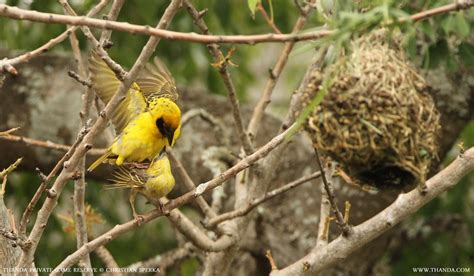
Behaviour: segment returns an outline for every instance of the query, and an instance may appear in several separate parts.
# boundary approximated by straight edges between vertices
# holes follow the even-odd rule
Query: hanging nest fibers
[[[407,61],[401,48],[396,44],[386,42],[385,32],[378,30],[356,40],[352,44],[352,51],[350,55],[341,57],[329,70],[334,70],[334,77],[321,104],[314,109],[307,121],[305,128],[310,134],[314,146],[340,164],[345,172],[358,183],[379,188],[396,185],[404,189],[424,182],[430,166],[432,158],[436,157],[437,149],[437,137],[439,130],[439,114],[427,90],[426,82]],[[323,74],[315,70],[307,89],[321,89]]]

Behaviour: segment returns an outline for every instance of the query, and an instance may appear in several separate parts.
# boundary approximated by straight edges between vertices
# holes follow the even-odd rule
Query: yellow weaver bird
[[[108,159],[114,160],[116,165],[120,166],[125,162],[141,162],[147,159],[151,160],[156,156],[167,146],[173,146],[180,133],[181,123],[181,112],[175,101],[179,98],[175,82],[168,70],[155,57],[154,64],[148,64],[132,86],[111,116],[112,121],[118,134],[104,155],[97,159],[87,170],[91,171]],[[121,84],[113,72],[97,54],[93,52],[89,61],[92,86],[99,98],[106,104],[108,103]]]
[[[146,170],[142,169],[127,169],[123,167],[119,167],[117,171],[114,174],[114,178],[110,181],[114,182],[105,189],[122,188],[127,188],[131,189],[130,198],[130,204],[134,218],[138,219],[140,217],[135,210],[135,201],[137,193],[143,193],[146,197],[158,200],[162,197],[166,196],[173,188],[175,184],[175,180],[172,174],[169,160],[166,154],[162,153],[155,158]],[[160,209],[163,211],[163,207],[160,202]]]

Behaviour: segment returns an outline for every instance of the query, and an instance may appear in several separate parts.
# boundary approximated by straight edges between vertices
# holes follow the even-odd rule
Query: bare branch
[[[88,237],[85,213],[85,188],[86,184],[85,179],[85,155],[79,162],[78,169],[79,175],[74,180],[74,192],[73,196],[74,214],[74,219],[76,238],[76,247],[79,248],[88,241]],[[78,39],[75,32],[71,32],[69,37],[72,51],[79,73],[79,77],[85,78],[87,74],[87,70],[82,57]],[[90,107],[92,103],[92,97],[94,94],[90,86],[85,89],[83,96],[83,101],[82,108],[79,114],[81,121],[81,127],[86,128]],[[79,263],[79,266],[85,269],[82,273],[82,275],[92,275],[91,263],[89,253],[83,257]],[[58,0],[63,7],[64,13],[67,14],[70,7],[67,0]]]
[[[230,169],[204,184],[202,184],[195,189],[175,199],[169,201],[164,208],[167,210],[172,210],[192,201],[196,197],[220,185],[241,171],[247,168],[253,163],[267,156],[271,151],[284,142],[287,135],[292,130],[291,126],[289,129],[275,137],[265,145],[252,154],[244,158]],[[144,215],[140,223],[134,219],[126,223],[120,225],[116,225],[115,227],[86,244],[71,254],[60,264],[56,267],[64,269],[73,265],[84,255],[105,244],[119,236],[135,229],[139,224],[142,225],[158,217],[163,215],[160,209],[158,208]]]
[[[211,239],[189,219],[177,209],[173,209],[167,217],[180,232],[191,242],[197,247],[205,251],[212,252],[216,252],[221,251],[235,244],[236,240],[234,236],[232,236],[231,231],[223,235],[215,241]]]
[[[58,144],[50,141],[46,141],[29,138],[21,136],[13,135],[0,136],[0,139],[16,142],[24,143],[28,145],[45,148],[62,151],[69,151],[74,145],[69,146],[69,145]],[[102,155],[105,151],[105,149],[92,149],[88,151],[88,154],[93,155]]]
[[[246,132],[244,127],[240,108],[236,93],[235,87],[232,80],[229,72],[227,68],[228,64],[218,44],[212,43],[214,44],[208,44],[209,52],[213,55],[215,63],[219,64],[218,69],[227,90],[229,99],[231,103],[234,119],[235,126],[237,130],[238,135],[245,153],[247,155],[251,154],[254,150],[251,142],[249,137]],[[211,34],[205,22],[200,14],[191,3],[189,0],[184,0],[184,3],[187,9],[189,14],[193,17],[194,22],[201,30],[205,35]]]
[[[226,213],[216,216],[218,217],[211,218],[208,222],[204,222],[206,227],[213,227],[222,221],[229,220],[233,218],[243,216],[249,213],[253,209],[264,202],[276,196],[294,188],[302,184],[314,179],[318,178],[321,174],[320,172],[315,172],[310,175],[302,177],[296,180],[284,185],[265,194],[265,195],[250,202],[245,206],[239,209]]]
[[[330,217],[330,213],[331,209],[329,201],[327,192],[325,191],[324,187],[322,187],[321,192],[321,199],[320,216],[317,239],[316,248],[320,248],[326,246],[328,243],[328,232],[329,228],[327,224],[329,223],[328,218]]]
[[[324,186],[324,188],[328,196],[328,199],[330,203],[331,207],[336,218],[338,224],[341,229],[344,236],[348,236],[351,232],[351,226],[346,223],[342,214],[339,210],[334,193],[334,189],[332,185],[333,184],[328,181],[328,177],[326,174],[324,166],[322,163],[319,153],[318,149],[315,147],[314,149],[317,161],[319,166],[322,173],[322,178]]]
[[[195,42],[208,44],[213,43],[228,43],[251,44],[266,42],[275,42],[298,41],[318,39],[332,33],[332,31],[323,31],[311,32],[303,34],[278,34],[242,35],[218,36],[220,35],[203,35],[192,33],[185,33],[152,28],[149,26],[144,26],[122,22],[104,20],[82,17],[70,16],[26,10],[2,4],[0,4],[0,16],[21,20],[27,20],[37,22],[67,24],[81,26],[85,26],[102,29],[108,29],[118,31],[128,32],[134,34],[142,34],[172,40],[177,40]]]
[[[272,29],[275,33],[279,34],[283,34],[282,33],[275,24],[273,20],[268,14],[263,6],[262,2],[260,1],[258,2],[257,3],[257,7],[260,12],[267,23]]]
[[[264,90],[253,111],[247,130],[251,137],[255,139],[259,125],[263,117],[263,114],[270,101],[271,96],[278,80],[284,68],[287,63],[289,55],[297,41],[290,41],[285,43],[284,47],[274,67],[275,68],[270,69],[270,75],[265,86]],[[305,7],[303,12],[301,13],[294,26],[291,34],[296,34],[302,30],[312,9],[312,4],[316,0],[311,0]]]
[[[14,65],[26,62],[35,57],[50,50],[53,47],[68,38],[69,34],[73,32],[78,29],[78,26],[74,26],[69,28],[58,36],[50,40],[45,44],[38,48],[34,50],[30,51],[15,58],[10,59],[6,59],[0,60],[0,73],[4,70],[13,74],[15,73],[11,71]],[[85,17],[92,17],[102,10],[107,4],[109,0],[101,0]]]
[[[417,188],[405,194],[400,194],[396,200],[384,210],[363,223],[353,228],[353,231],[349,237],[340,236],[323,248],[314,249],[307,255],[285,268],[271,273],[272,276],[281,275],[302,275],[315,274],[334,264],[344,258],[348,257],[351,253],[360,248],[420,209],[423,206],[442,193],[456,185],[463,177],[474,170],[474,148],[471,148],[461,155],[443,170],[427,181],[427,193],[423,196]]]
[[[23,213],[20,221],[19,230],[20,235],[24,236],[26,233],[27,226],[29,222],[29,219],[34,208],[39,200],[41,196],[46,190],[48,183],[58,172],[63,166],[66,161],[70,158],[72,154],[76,149],[78,145],[82,140],[87,133],[89,129],[82,129],[79,134],[74,143],[71,147],[68,147],[68,150],[64,156],[60,159],[52,170],[46,178],[42,180],[40,185]],[[39,178],[43,178],[42,176]]]
[[[75,173],[80,160],[91,147],[92,140],[105,128],[107,120],[106,117],[118,104],[125,93],[130,88],[131,84],[152,54],[160,39],[156,37],[151,37],[148,41],[134,65],[123,81],[118,89],[103,111],[94,125],[86,135],[75,151],[70,159],[64,164],[64,168],[58,177],[50,190],[54,191],[58,196],[51,198],[47,198],[42,207],[38,213],[37,218],[29,237],[32,245],[29,249],[23,252],[17,268],[21,268],[28,267],[33,261],[33,257],[39,241],[41,237],[50,215],[57,203],[58,197],[64,187],[66,181],[72,177]],[[166,10],[163,16],[158,24],[157,28],[166,28],[177,10],[181,4],[181,0],[173,0]],[[88,244],[87,242],[82,248]]]
[[[116,21],[116,20],[125,1],[123,0],[114,0],[111,8],[107,16],[104,16],[104,20],[105,19],[112,21]],[[104,48],[105,45],[110,38],[112,31],[113,30],[104,29],[101,34],[100,41],[99,39],[99,44]]]

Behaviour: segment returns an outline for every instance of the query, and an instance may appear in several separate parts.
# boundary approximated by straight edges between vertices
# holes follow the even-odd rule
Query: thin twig
[[[126,0],[114,0],[110,10],[109,13],[103,18],[111,21],[116,21],[116,20],[125,1]],[[102,31],[99,41],[100,45],[104,48],[105,45],[110,38],[112,31],[113,30],[108,30],[106,29]]]
[[[271,268],[272,271],[277,270],[278,270],[278,268],[276,264],[275,260],[274,260],[270,250],[267,250],[265,255],[267,258],[270,264]]]
[[[267,193],[263,196],[252,201],[245,206],[239,209],[226,213],[222,214],[210,219],[204,223],[206,227],[213,227],[219,223],[223,221],[229,220],[233,218],[243,216],[249,213],[253,209],[264,202],[272,198],[294,188],[311,180],[318,178],[322,174],[319,172],[315,172],[310,175],[302,177],[296,180],[282,186]]]
[[[284,48],[283,48],[275,65],[274,68],[270,69],[270,74],[269,78],[266,83],[264,90],[253,111],[247,131],[253,139],[255,138],[261,121],[263,117],[264,112],[271,100],[270,99],[277,82],[284,68],[287,63],[289,55],[291,52],[296,42],[297,41],[290,41],[285,43]],[[312,9],[311,3],[315,3],[315,0],[311,0],[304,8],[305,13],[301,13],[294,26],[291,34],[296,34],[300,32],[303,28]]]
[[[208,44],[209,52],[213,55],[215,63],[219,64],[218,68],[225,85],[232,108],[235,126],[244,151],[247,156],[254,151],[253,146],[249,137],[245,130],[243,123],[242,116],[234,85],[227,67],[229,63],[225,61],[224,55],[217,44],[213,43],[214,44]],[[209,35],[210,33],[207,25],[200,14],[189,0],[184,0],[184,3],[188,12],[192,17],[196,25],[205,35]]]
[[[24,143],[24,144],[32,146],[46,148],[61,151],[69,151],[73,146],[74,145],[68,146],[70,145],[59,144],[49,141],[39,140],[25,137],[21,136],[13,135],[1,136],[0,134],[0,139],[16,142]],[[88,151],[88,154],[93,155],[102,155],[105,151],[105,149],[99,149],[101,148],[97,149],[92,149]]]
[[[10,59],[6,59],[0,60],[0,71],[5,70],[13,74],[14,74],[11,70],[12,67],[16,73],[16,71],[12,66],[22,63],[27,62],[34,57],[35,57],[50,50],[51,48],[60,43],[69,37],[69,34],[73,32],[79,28],[78,26],[74,26],[69,28],[58,36],[50,40],[45,44],[34,50],[28,52],[17,57]],[[107,4],[109,0],[101,0],[96,6],[87,13],[86,17],[92,17],[101,11]]]
[[[3,136],[12,135],[10,134],[20,129],[20,127],[16,127],[5,131],[1,131],[0,133],[0,137]]]
[[[41,196],[45,191],[49,181],[52,179],[63,166],[66,161],[70,158],[72,154],[75,150],[78,145],[82,140],[87,133],[89,129],[82,129],[79,134],[72,146],[68,147],[66,154],[60,159],[52,170],[49,174],[45,179],[41,176],[42,181],[40,185],[26,208],[22,215],[19,226],[19,232],[22,236],[26,235],[26,231],[28,223],[29,223],[29,219],[34,208],[39,200]]]
[[[296,41],[315,40],[328,35],[332,34],[337,30],[325,30],[296,34],[275,34],[243,35],[201,35],[193,33],[187,33],[170,31],[122,22],[118,22],[82,17],[77,17],[31,11],[10,6],[4,4],[0,4],[0,16],[6,17],[19,20],[26,20],[47,23],[54,23],[76,25],[127,32],[134,34],[141,34],[158,37],[170,40],[177,40],[201,43],[209,44],[210,43],[225,43],[252,44],[268,42],[279,42]],[[416,21],[424,19],[432,16],[455,11],[469,8],[474,5],[473,1],[466,1],[467,3],[463,5],[459,5],[458,3],[450,4],[410,16],[411,20]],[[399,19],[404,21],[404,18]]]
[[[344,236],[348,236],[351,232],[351,227],[346,222],[345,224],[344,218],[337,205],[336,199],[334,195],[334,189],[332,185],[333,184],[328,181],[325,171],[324,166],[323,166],[319,152],[317,148],[314,148],[315,153],[318,164],[320,168],[323,182],[325,191],[326,191],[331,207],[336,218],[338,224]]]
[[[92,86],[90,80],[86,80],[81,77],[80,75],[73,71],[68,71],[68,76],[69,76],[78,82],[82,85],[88,87],[86,88],[91,88]]]
[[[274,32],[278,34],[282,34],[282,33],[277,26],[276,26],[274,21],[270,17],[267,13],[261,1],[260,0],[257,4],[257,7],[260,12],[267,23],[270,26]]]
[[[88,236],[85,212],[85,188],[86,184],[85,179],[85,155],[79,162],[77,172],[80,174],[74,178],[74,192],[73,197],[74,215],[74,219],[76,238],[76,247],[79,248],[88,241]],[[71,32],[69,37],[72,51],[77,65],[77,68],[79,72],[78,77],[85,78],[87,74],[85,65],[82,57],[78,39],[75,32]],[[83,101],[82,108],[79,114],[81,121],[81,127],[86,129],[90,107],[92,103],[92,96],[94,94],[90,86],[85,89],[83,96]],[[84,268],[82,275],[87,276],[92,274],[90,255],[86,254],[79,263],[80,267]],[[59,0],[59,2],[63,7],[64,13],[68,14],[71,8],[67,0]]]
[[[328,244],[328,237],[329,223],[327,220],[329,219],[331,210],[327,192],[322,187],[321,192],[320,218],[318,229],[318,234],[317,238],[316,247],[314,248],[319,248],[323,247]]]
[[[0,16],[6,17],[19,20],[27,20],[37,22],[66,24],[92,27],[102,29],[109,29],[117,31],[128,32],[134,34],[140,34],[162,38],[170,40],[176,40],[203,43],[207,44],[214,43],[228,43],[253,44],[267,42],[276,42],[297,41],[312,40],[321,38],[332,33],[332,31],[319,31],[300,34],[275,34],[271,33],[267,34],[251,35],[203,35],[192,33],[187,33],[151,28],[148,26],[137,25],[124,22],[118,22],[84,17],[68,16],[50,13],[46,13],[35,11],[31,11],[10,6],[4,4],[0,4]]]

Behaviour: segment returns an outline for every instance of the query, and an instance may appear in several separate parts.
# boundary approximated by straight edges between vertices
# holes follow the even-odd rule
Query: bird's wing
[[[119,87],[121,83],[117,78],[114,73],[102,59],[93,51],[89,60],[89,64],[92,86],[99,98],[106,104],[109,102]],[[146,102],[143,96],[139,91],[139,87],[134,83],[127,93],[125,98],[118,105],[112,115],[111,118],[117,133],[120,133],[130,120],[139,114],[145,111],[146,107]]]
[[[178,100],[178,93],[174,79],[164,64],[155,56],[154,62],[147,64],[138,77],[136,81],[138,84],[143,94],[147,100],[157,97],[167,97],[174,101]]]
[[[146,181],[144,173],[139,171],[135,170],[126,169],[122,167],[118,167],[118,168],[113,174],[113,179],[109,179],[112,183],[106,186],[104,189],[128,188],[132,189],[134,188],[137,189],[143,188]]]

